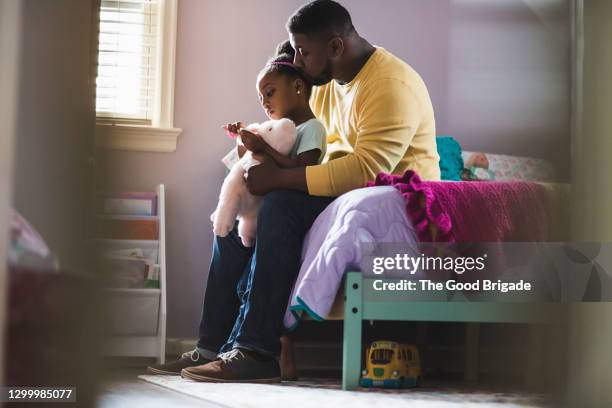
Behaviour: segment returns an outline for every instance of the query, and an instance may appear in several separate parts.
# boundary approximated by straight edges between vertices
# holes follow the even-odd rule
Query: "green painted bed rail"
[[[361,368],[362,348],[362,320],[432,321],[460,322],[529,323],[537,324],[560,323],[564,305],[557,303],[495,302],[460,301],[448,301],[443,298],[439,301],[425,301],[415,300],[414,295],[410,293],[403,294],[394,292],[387,295],[383,292],[374,291],[372,287],[373,279],[364,279],[360,272],[350,272],[346,273],[345,289],[342,388],[346,390],[354,389],[358,386]]]

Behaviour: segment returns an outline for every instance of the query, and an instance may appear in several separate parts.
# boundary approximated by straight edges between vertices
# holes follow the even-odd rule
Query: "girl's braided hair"
[[[289,40],[285,40],[277,45],[275,53],[275,56],[269,59],[266,65],[259,75],[260,78],[269,73],[277,73],[288,77],[291,79],[301,79],[305,85],[305,97],[310,97],[311,90],[312,86],[309,81],[293,63],[295,52],[290,43]]]

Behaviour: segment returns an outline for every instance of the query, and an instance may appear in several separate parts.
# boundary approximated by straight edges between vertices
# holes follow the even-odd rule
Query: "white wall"
[[[569,176],[570,116],[570,22],[568,1],[466,0],[451,0],[448,81],[448,120],[444,131],[456,136],[466,150],[533,156],[551,160],[566,180]]]

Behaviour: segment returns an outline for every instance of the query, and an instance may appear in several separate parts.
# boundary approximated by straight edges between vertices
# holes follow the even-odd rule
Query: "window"
[[[370,360],[372,364],[383,365],[390,363],[393,358],[394,351],[390,349],[373,349],[370,355]]]
[[[173,128],[174,64],[176,29],[177,0],[100,0],[97,40],[96,113],[97,118],[96,141],[99,146],[115,149],[167,152],[176,150],[176,140],[181,130]]]
[[[150,125],[155,101],[156,60],[158,31],[159,27],[158,21],[159,13],[157,1],[153,0],[131,1],[121,1],[105,0],[101,2],[99,23],[98,60],[96,87],[96,109],[98,117],[121,120]]]

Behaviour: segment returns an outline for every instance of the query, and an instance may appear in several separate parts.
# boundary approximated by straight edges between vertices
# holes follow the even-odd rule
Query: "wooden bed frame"
[[[342,378],[342,389],[347,390],[355,389],[358,385],[361,370],[362,346],[362,320],[431,321],[488,323],[529,323],[541,328],[543,324],[559,327],[563,316],[563,305],[558,303],[494,302],[459,301],[447,301],[445,297],[442,301],[424,301],[416,299],[414,293],[401,291],[393,294],[373,290],[373,278],[364,278],[361,272],[347,272],[344,289],[344,320]],[[540,352],[537,348],[535,350],[527,343],[526,362],[527,366],[538,360]],[[339,306],[337,301],[332,311],[337,310]],[[331,319],[338,319],[338,316],[330,316]]]

